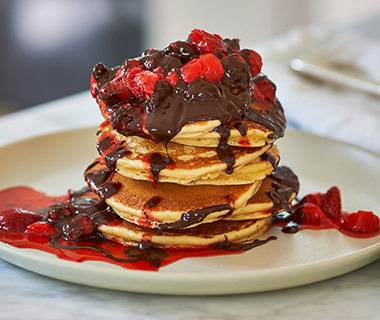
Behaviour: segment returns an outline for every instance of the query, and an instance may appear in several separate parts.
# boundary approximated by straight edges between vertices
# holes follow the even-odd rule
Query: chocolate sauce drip
[[[271,175],[272,178],[276,180],[282,184],[287,186],[287,187],[292,189],[294,192],[298,193],[299,191],[300,186],[298,178],[293,172],[291,169],[285,166],[280,166],[276,168],[276,169]]]
[[[272,155],[266,152],[265,153],[261,155],[261,159],[265,161],[269,161],[271,164],[274,170],[275,170],[277,166],[277,162],[275,157]]]
[[[100,155],[103,155],[105,150],[106,150],[113,146],[113,144],[109,137],[107,135],[106,137],[97,142],[97,149]]]
[[[110,170],[101,170],[97,171],[87,172],[85,174],[85,180],[89,186],[92,190],[98,190],[99,187],[111,179],[112,175],[112,171]]]
[[[183,213],[180,220],[175,222],[171,223],[160,224],[157,228],[158,233],[161,234],[168,229],[173,229],[189,227],[202,221],[211,213],[225,210],[229,210],[229,212],[232,212],[232,208],[230,204],[223,205],[218,205],[209,207],[187,212],[189,213]]]
[[[235,38],[234,39],[230,39],[226,38],[227,39],[223,39],[223,41],[225,44],[227,49],[227,53],[228,55],[233,53],[235,49],[236,50],[240,50],[240,47],[239,40]]]
[[[288,212],[292,211],[289,201],[293,193],[298,193],[299,189],[299,182],[297,176],[287,167],[283,166],[279,166],[270,176],[279,182],[273,182],[272,185],[275,189],[274,191],[270,190],[266,191],[266,193],[271,199],[274,205],[272,209],[275,216],[280,210],[284,210]]]
[[[96,192],[100,196],[102,200],[105,200],[113,195],[121,188],[121,184],[118,182],[114,182],[110,181],[113,175],[113,171],[107,169],[105,170],[100,170],[89,172],[85,171],[85,180],[90,188]]]
[[[167,156],[165,157],[158,153],[152,153],[150,156],[149,160],[150,172],[152,173],[154,181],[154,184],[157,185],[159,180],[159,173],[169,165],[173,163],[173,161]]]
[[[125,157],[132,153],[130,150],[126,149],[126,148],[123,143],[120,143],[115,149],[105,155],[104,160],[106,164],[107,167],[114,172],[116,169],[116,165],[118,160]]]
[[[244,137],[245,136],[246,136],[248,130],[246,126],[242,123],[237,122],[236,124],[235,122],[233,126],[239,131],[240,135]]]
[[[160,197],[152,197],[152,198],[148,200],[144,206],[144,208],[146,208],[150,210],[151,209],[159,204],[162,200],[162,198]]]
[[[236,161],[235,157],[228,144],[227,144],[229,136],[230,136],[230,130],[226,125],[222,125],[218,127],[213,130],[218,133],[221,137],[217,148],[217,152],[219,159],[223,162],[227,164],[227,168],[226,173],[231,175],[234,171],[233,166],[234,166]]]
[[[232,243],[228,241],[216,244],[214,247],[215,250],[223,251],[227,250],[228,251],[247,251],[259,246],[263,245],[269,242],[277,239],[277,237],[273,236],[271,236],[264,240],[255,239],[252,241],[245,243]]]
[[[112,196],[121,188],[121,184],[118,182],[108,182],[98,187],[97,194],[102,198],[100,199],[105,200],[108,198]]]

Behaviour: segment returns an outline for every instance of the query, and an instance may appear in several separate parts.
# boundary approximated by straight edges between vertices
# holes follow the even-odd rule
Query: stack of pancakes
[[[183,63],[186,57],[169,51],[181,47],[181,53],[193,50],[193,60],[204,58],[191,42],[179,42],[160,52],[162,61],[177,59],[170,72],[179,74],[175,82],[171,79],[157,81],[153,93],[138,95],[120,87],[126,83],[134,90],[130,81],[135,73],[143,72],[157,78],[160,71],[168,67],[153,69],[152,63],[157,63],[157,50],[134,60],[128,60],[120,67],[108,69],[103,65],[96,65],[92,77],[92,92],[106,121],[99,126],[97,146],[100,157],[85,171],[85,179],[92,190],[113,209],[120,218],[119,223],[105,224],[97,227],[107,238],[129,245],[152,244],[165,247],[186,247],[211,246],[221,242],[242,243],[252,240],[266,231],[274,209],[278,212],[287,208],[298,192],[298,179],[288,168],[278,167],[279,151],[275,144],[276,139],[282,136],[286,126],[282,107],[274,96],[275,86],[264,76],[258,75],[245,87],[239,83],[231,85],[226,71],[221,81],[212,82],[199,79],[189,84],[181,76],[181,69],[175,65]],[[249,66],[242,55],[229,61],[232,65],[224,64],[225,70],[231,70],[236,63],[244,64],[249,73]],[[230,47],[227,53],[236,56],[239,48],[235,44],[234,51]],[[200,93],[189,98],[185,93],[197,89]],[[160,79],[171,74],[165,71]],[[259,83],[266,95],[259,92]]]
[[[122,219],[119,225],[102,225],[98,228],[107,238],[130,245],[136,245],[146,242],[167,247],[184,247],[207,246],[226,241],[233,243],[240,243],[254,239],[266,231],[272,215],[273,201],[267,192],[277,190],[273,184],[277,180],[271,175],[279,160],[279,152],[276,146],[268,142],[270,134],[264,127],[260,132],[261,138],[255,134],[257,130],[247,131],[246,138],[262,146],[253,147],[229,146],[236,159],[232,174],[226,174],[227,165],[218,158],[217,147],[195,146],[197,140],[202,145],[206,144],[202,138],[197,139],[191,138],[191,145],[170,142],[166,149],[163,143],[156,143],[151,140],[135,136],[124,137],[105,122],[99,127],[98,142],[98,149],[101,157],[86,171],[87,182]],[[155,177],[150,164],[151,157],[160,155],[162,160],[169,156],[175,166],[163,168]],[[106,195],[101,187],[106,184],[111,191],[113,185],[119,185],[118,191],[110,196]],[[194,129],[207,128],[209,124],[190,124]],[[95,181],[98,174],[107,174],[107,180]],[[288,200],[292,201],[297,194],[293,191]],[[178,139],[183,143],[186,139],[179,135]],[[213,132],[205,132],[206,135]]]

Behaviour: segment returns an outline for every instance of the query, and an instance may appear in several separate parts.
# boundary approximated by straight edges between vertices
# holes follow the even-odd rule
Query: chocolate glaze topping
[[[240,50],[238,39],[224,39],[225,49],[216,49],[212,52],[219,58],[224,72],[220,80],[207,79],[203,75],[192,81],[186,80],[182,71],[184,66],[191,62],[201,59],[205,54],[204,48],[199,47],[190,38],[186,41],[177,41],[162,50],[149,49],[144,52],[141,57],[134,59],[128,59],[119,67],[108,69],[101,63],[95,64],[92,75],[92,93],[101,107],[102,113],[106,120],[120,133],[126,136],[131,135],[137,135],[167,144],[181,129],[184,125],[206,120],[219,120],[222,126],[216,130],[219,131],[232,121],[244,120],[256,123],[272,131],[271,138],[278,138],[283,136],[286,126],[283,110],[278,100],[274,98],[276,88],[273,83],[270,89],[273,94],[259,95],[255,93],[263,80],[269,81],[263,74],[252,74],[251,50],[244,49]],[[228,149],[227,142],[229,133],[222,133],[218,148],[222,161],[226,162],[228,166],[227,172],[232,174],[233,155]],[[242,136],[246,136],[246,129],[241,124],[238,129]],[[149,75],[149,79],[145,81],[141,75]],[[258,71],[262,68],[260,64]]]
[[[171,223],[160,224],[157,228],[159,234],[162,234],[165,230],[170,229],[185,228],[193,225],[202,221],[210,214],[218,211],[229,210],[229,214],[232,212],[232,208],[230,204],[226,204],[224,205],[218,205],[214,206],[191,211],[187,213],[183,213],[180,220],[175,222]]]

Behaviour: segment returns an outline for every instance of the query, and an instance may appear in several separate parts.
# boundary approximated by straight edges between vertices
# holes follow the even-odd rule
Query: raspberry
[[[205,54],[208,53],[213,53],[218,54],[216,53],[220,52],[225,55],[227,54],[227,49],[225,44],[220,36],[216,34],[211,34],[205,31],[199,29],[195,29],[191,31],[189,38],[189,39],[201,52]]]
[[[136,75],[133,79],[133,83],[134,83],[136,89],[144,93],[147,98],[154,92],[154,89],[156,82],[164,78],[164,76],[158,73],[155,73],[151,71],[142,71]]]
[[[272,102],[275,98],[275,93],[276,89],[274,84],[270,81],[267,79],[263,79],[259,81],[256,81],[255,84],[259,90],[265,98],[271,100]]]
[[[57,233],[57,230],[51,225],[46,222],[40,221],[38,221],[34,223],[29,225],[25,231],[26,234],[33,236],[51,236]]]
[[[210,53],[211,54],[207,54],[201,55],[196,59],[191,60],[187,63],[181,68],[181,77],[184,82],[189,83],[194,81],[199,78],[202,78],[210,82],[216,82],[220,81],[223,77],[224,73],[224,69],[221,62],[215,55]]]
[[[253,86],[253,95],[256,100],[264,101],[265,99],[265,95],[262,93],[257,85],[257,84],[254,83]]]
[[[321,209],[321,208],[316,205],[312,203],[304,203],[304,204],[300,206],[298,210],[302,212],[304,221],[305,220],[315,222],[321,222],[325,220],[326,218],[324,213]]]
[[[248,49],[244,49],[239,52],[250,66],[251,74],[253,77],[261,72],[262,65],[263,65],[261,56],[256,52],[254,50]]]
[[[359,212],[352,213],[347,216],[342,220],[343,226],[345,228],[352,231],[365,233],[372,232],[379,230],[379,217],[372,212],[366,211],[357,211]]]
[[[41,215],[26,210],[20,209],[15,209],[11,208],[0,213],[0,229],[6,230],[8,232],[12,234],[20,234],[24,232],[29,225],[42,219]]]
[[[331,218],[339,218],[341,215],[341,196],[339,188],[335,186],[332,186],[322,197],[322,201],[321,208],[323,212]]]

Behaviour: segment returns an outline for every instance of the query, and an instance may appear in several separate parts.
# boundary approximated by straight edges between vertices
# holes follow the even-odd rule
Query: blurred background
[[[310,25],[328,25],[341,24],[364,19],[380,13],[380,0],[374,0],[220,0],[15,0],[0,0],[0,115],[8,113],[89,89],[90,74],[94,64],[100,60],[108,66],[116,66],[125,60],[139,55],[144,49],[153,47],[162,48],[175,40],[186,39],[192,28],[201,28],[212,33],[217,33],[226,38],[240,37],[242,47],[285,33],[292,28]]]

